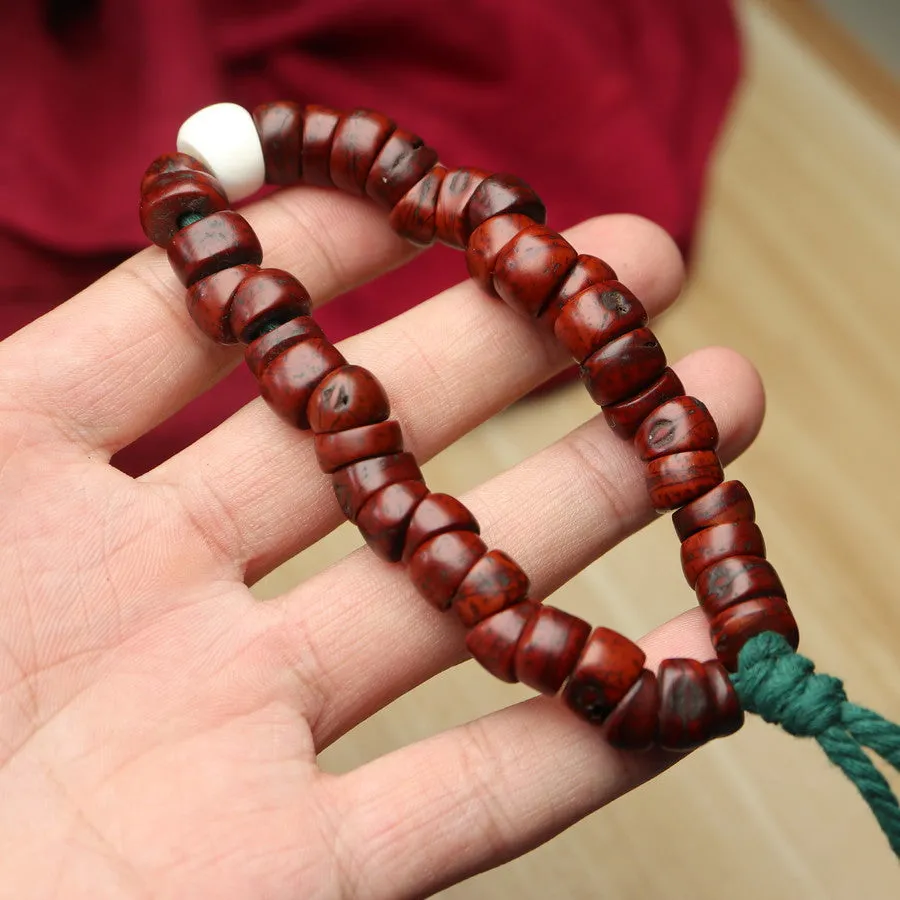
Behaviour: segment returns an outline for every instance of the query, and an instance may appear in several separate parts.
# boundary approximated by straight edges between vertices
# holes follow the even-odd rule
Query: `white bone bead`
[[[221,184],[229,201],[234,203],[253,194],[265,183],[265,165],[261,143],[251,114],[241,106],[231,103],[219,103],[201,109],[184,122],[179,131],[177,139],[177,149],[198,159],[206,164]]]

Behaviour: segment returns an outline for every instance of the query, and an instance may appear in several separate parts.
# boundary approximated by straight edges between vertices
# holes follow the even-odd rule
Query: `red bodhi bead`
[[[593,630],[573,671],[563,695],[566,704],[581,717],[591,722],[599,723],[604,721],[639,678],[646,658],[644,651],[629,639],[610,629],[599,627]]]
[[[550,606],[541,606],[537,612],[526,624],[516,650],[515,663],[516,675],[519,681],[545,694],[556,694],[571,672],[591,632],[590,624],[579,618]]]
[[[516,648],[527,624],[540,608],[536,602],[525,601],[507,608],[478,622],[468,633],[465,644],[473,657],[494,676],[508,683],[518,682],[515,671]]]
[[[308,407],[309,422],[314,432],[319,433],[343,431],[386,420],[390,413],[389,401],[381,384],[371,372],[360,366],[348,365],[334,371],[325,377],[312,394]]]

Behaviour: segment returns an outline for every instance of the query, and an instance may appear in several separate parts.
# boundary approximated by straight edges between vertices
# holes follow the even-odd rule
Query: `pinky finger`
[[[337,845],[347,854],[341,865],[357,898],[422,897],[530,851],[587,815],[661,773],[684,755],[657,750],[641,754],[624,753],[609,746],[599,730],[581,721],[556,701],[538,696],[387,755],[331,782],[333,808],[336,812]],[[713,658],[704,616],[694,609],[657,630],[641,641],[651,667],[667,656]]]

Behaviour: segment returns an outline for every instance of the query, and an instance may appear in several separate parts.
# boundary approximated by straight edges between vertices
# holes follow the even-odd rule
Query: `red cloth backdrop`
[[[739,47],[734,19],[727,0],[389,0],[28,0],[6,7],[0,37],[0,93],[4,120],[0,152],[0,336],[6,335],[81,289],[123,257],[147,244],[137,224],[137,183],[153,156],[173,148],[179,123],[201,106],[227,99],[248,106],[277,99],[379,109],[435,145],[448,163],[514,172],[529,181],[546,201],[554,227],[565,227],[597,213],[626,211],[645,215],[665,227],[687,253],[700,204],[705,164],[738,77]],[[439,248],[406,267],[329,305],[319,316],[333,340],[374,325],[465,276],[460,256]],[[118,457],[124,469],[138,473],[179,449],[254,396],[254,386],[243,369]]]

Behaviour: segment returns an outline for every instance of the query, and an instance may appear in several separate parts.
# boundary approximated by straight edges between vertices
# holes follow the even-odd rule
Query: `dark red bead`
[[[497,294],[515,310],[529,317],[538,317],[550,297],[576,261],[577,255],[574,249],[562,236],[541,224],[535,224],[521,231],[497,256],[494,269],[494,288]]]
[[[694,397],[681,396],[664,403],[645,420],[635,436],[635,446],[644,461],[648,461],[664,455],[695,450],[713,450],[718,446],[719,435],[715,422],[704,404]]]
[[[292,346],[309,339],[327,340],[319,325],[310,316],[302,316],[288,321],[261,335],[248,345],[245,352],[245,360],[252,374],[259,380],[262,373],[273,360]]]
[[[466,207],[466,215],[470,233],[490,218],[497,216],[516,213],[525,215],[535,222],[542,224],[546,223],[546,208],[533,188],[516,176],[505,174],[494,174],[483,180],[474,191]]]
[[[659,707],[659,695],[657,679],[654,673],[644,669],[640,674],[637,681],[609,715],[604,724],[606,738],[609,744],[618,749],[629,751],[645,751],[654,746],[657,738]]]
[[[516,647],[528,622],[540,608],[539,604],[529,601],[524,601],[501,611],[477,623],[467,634],[466,645],[473,658],[498,679],[511,683],[516,683],[515,664]]]
[[[264,157],[266,183],[273,185],[292,185],[300,181],[302,173],[301,168],[301,152],[304,121],[303,108],[296,103],[284,101],[258,105],[253,111],[252,115],[259,135]]]
[[[186,297],[188,312],[195,323],[204,333],[217,342],[225,344],[236,343],[238,338],[233,334],[230,323],[230,315],[232,299],[239,284],[249,275],[259,271],[259,265],[240,265],[224,269],[197,281],[188,289]]]
[[[439,610],[447,609],[459,586],[471,568],[488,550],[479,536],[469,531],[453,531],[441,534],[424,542],[409,560],[408,574],[413,584],[422,596]]]
[[[689,536],[681,545],[681,560],[683,572],[689,585],[693,588],[701,572],[708,567],[731,556],[740,556],[765,557],[766,552],[764,539],[761,531],[754,522],[744,521],[713,526]]]
[[[311,299],[304,286],[291,274],[280,269],[263,268],[249,274],[242,280],[233,294],[229,319],[232,332],[241,342],[249,344],[261,335],[295,318],[308,316],[311,310]]]
[[[652,411],[666,401],[684,393],[684,388],[679,378],[671,368],[666,368],[661,378],[639,394],[627,400],[602,408],[603,416],[613,433],[623,439],[629,439],[633,437],[643,422]]]
[[[555,320],[554,333],[557,339],[580,364],[611,341],[646,325],[648,320],[646,311],[638,299],[626,288],[616,281],[597,283],[585,289],[569,301],[562,309]]]
[[[605,406],[621,401],[638,393],[658,379],[666,367],[665,353],[650,328],[639,328],[613,340],[595,352],[582,363],[580,374],[591,397],[597,405]]]
[[[357,110],[342,117],[335,130],[331,148],[330,177],[335,186],[352,194],[363,195],[371,167],[396,126],[394,122],[381,114],[364,110]]]
[[[160,247],[166,247],[181,227],[180,220],[185,214],[194,214],[203,217],[228,208],[229,202],[220,184],[210,175],[193,171],[185,171],[157,177],[142,194],[139,212],[141,226],[147,238]]]
[[[406,534],[405,545],[403,549],[403,560],[407,561],[424,541],[447,531],[471,531],[477,535],[480,531],[479,525],[470,511],[457,499],[450,495],[439,493],[432,493],[417,507]]]
[[[426,175],[405,193],[395,205],[389,216],[389,224],[397,234],[415,244],[422,246],[430,245],[436,238],[436,213],[438,197],[448,169],[437,163]]]
[[[755,508],[750,494],[741,482],[733,480],[719,485],[673,514],[672,521],[679,539],[683,541],[692,534],[710,526],[734,522],[755,521]]]
[[[190,172],[197,172],[212,176],[210,169],[201,161],[187,154],[176,152],[159,156],[149,166],[142,177],[140,185],[140,195],[144,195],[151,184],[159,178],[177,173]]]
[[[389,401],[382,385],[371,372],[360,366],[349,365],[336,370],[325,377],[312,394],[308,408],[308,416],[311,427],[315,433],[343,431],[383,421],[388,418],[390,411]]]
[[[660,701],[658,725],[659,745],[667,750],[686,751],[699,747],[712,738],[715,718],[715,706],[704,664],[691,659],[667,659],[661,663],[658,672],[658,680]]]
[[[773,566],[763,558],[752,556],[733,556],[721,560],[704,569],[697,578],[695,589],[699,602],[709,618],[713,618],[727,608],[743,601],[759,597],[786,596],[786,592]]]
[[[497,257],[518,234],[535,223],[527,216],[520,214],[496,216],[484,222],[473,231],[468,242],[465,259],[468,271],[472,279],[487,293],[492,296],[497,296],[493,281],[493,275]]]
[[[339,113],[329,108],[316,105],[307,105],[303,113],[303,126],[301,148],[301,169],[303,181],[307,184],[321,186],[332,186],[330,171],[331,147],[336,129],[341,117]]]
[[[172,268],[182,283],[188,287],[203,278],[227,268],[245,264],[260,266],[262,259],[262,249],[256,235],[246,220],[239,214],[231,210],[225,210],[208,216],[179,230],[168,244],[167,253]]]
[[[698,498],[723,481],[724,472],[717,454],[713,451],[691,451],[683,453],[676,453],[651,460],[646,467],[646,484],[651,503],[656,510],[668,510],[682,506]]]
[[[765,632],[774,632],[784,637],[794,650],[799,646],[799,634],[797,624],[785,599],[781,597],[768,597],[744,601],[726,609],[710,621],[710,635],[719,660],[729,672],[737,671],[739,652],[750,639]]]
[[[502,551],[491,550],[479,559],[466,575],[452,600],[453,607],[462,622],[468,627],[508,607],[521,602],[526,598],[530,585],[529,580],[518,564]]]
[[[346,361],[337,349],[325,339],[310,338],[295,344],[271,360],[260,376],[259,381],[261,394],[268,404],[283,418],[299,429],[309,429],[307,410],[308,403],[314,389],[328,373],[342,365],[346,365]]]
[[[616,282],[616,273],[608,264],[596,257],[588,255],[578,255],[575,263],[566,276],[551,296],[539,318],[539,322],[551,330],[555,328],[556,321],[567,303],[587,288],[606,282]],[[643,321],[624,329],[626,331],[647,323]]]
[[[450,169],[442,182],[437,200],[435,219],[437,240],[457,249],[465,249],[471,232],[466,215],[466,206],[478,185],[488,177],[489,173],[476,168]]]
[[[646,657],[645,652],[633,642],[616,632],[599,626],[591,634],[565,688],[563,697],[568,706],[580,716],[590,722],[599,723],[604,721],[640,677]]]
[[[714,706],[714,718],[710,738],[719,738],[735,733],[743,726],[745,716],[737,694],[726,671],[718,660],[711,660],[703,664],[705,669]]]
[[[402,551],[406,531],[410,519],[416,507],[429,491],[422,481],[414,480],[393,483],[380,490],[366,502],[358,514],[356,524],[369,547],[381,558],[391,562],[399,561]]]
[[[317,457],[321,471],[330,474],[343,467],[360,460],[389,455],[403,451],[403,441],[401,427],[395,419],[340,432],[317,434],[314,441]]]
[[[582,619],[550,606],[541,606],[535,615],[530,618],[525,627],[516,649],[515,660],[515,672],[519,681],[545,694],[556,694],[572,671],[591,633],[591,626]]]
[[[426,145],[420,137],[402,129],[396,129],[390,136],[371,166],[365,185],[365,193],[381,206],[392,209],[411,188],[420,182],[439,160],[437,151]]]
[[[397,482],[422,481],[422,476],[413,454],[401,452],[385,456],[372,458],[353,463],[335,471],[332,475],[332,483],[337,501],[347,519],[356,523],[359,512],[370,498],[377,492],[386,487]]]

